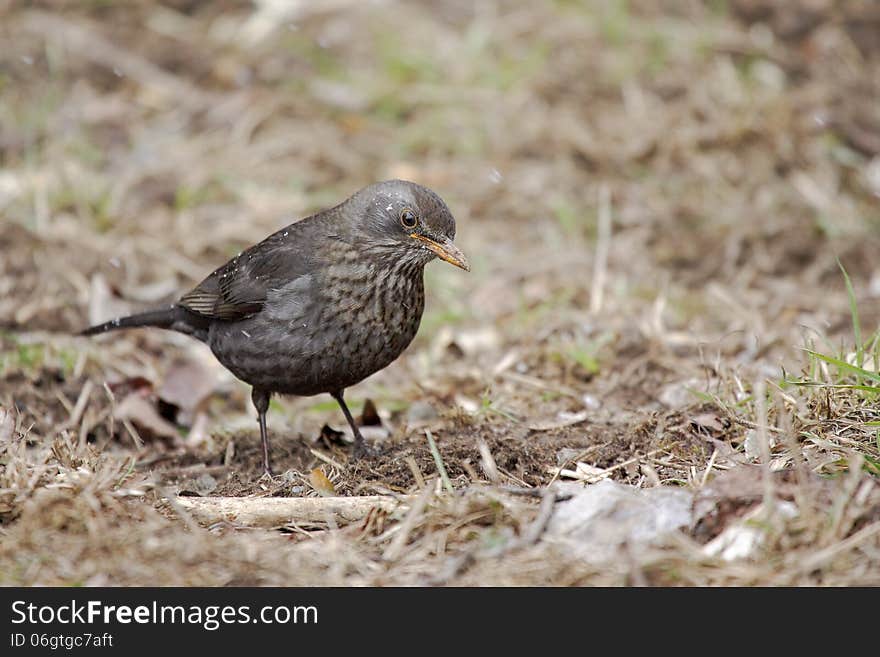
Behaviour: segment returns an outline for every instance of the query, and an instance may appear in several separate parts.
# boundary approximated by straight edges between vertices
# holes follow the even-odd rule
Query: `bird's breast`
[[[398,356],[415,336],[424,307],[424,293],[422,267],[401,262],[392,267],[384,268],[361,264],[333,267],[328,270],[321,289],[324,302],[321,312],[320,325],[334,327],[332,346],[357,357],[364,362],[387,361],[383,366]]]
[[[268,390],[291,394],[308,395],[339,390],[355,384],[389,364],[401,354],[416,334],[424,307],[423,268],[402,263],[385,269],[344,261],[277,288],[261,312],[248,319],[232,323],[215,323],[211,330],[211,347],[223,364],[244,381]]]

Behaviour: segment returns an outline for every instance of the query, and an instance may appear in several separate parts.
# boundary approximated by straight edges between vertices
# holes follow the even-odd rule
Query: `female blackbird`
[[[341,204],[287,226],[228,261],[177,302],[165,308],[113,320],[84,330],[83,336],[124,328],[151,326],[182,332],[208,344],[219,361],[240,379],[252,386],[252,399],[258,413],[265,473],[270,473],[266,415],[272,393],[308,396],[327,392],[337,400],[353,432],[355,458],[365,453],[364,441],[343,398],[343,391],[393,362],[411,342],[418,329],[424,306],[423,269],[436,256],[469,272],[466,256],[453,244],[456,223],[446,204],[434,191],[408,181],[394,180],[374,184],[362,189]]]

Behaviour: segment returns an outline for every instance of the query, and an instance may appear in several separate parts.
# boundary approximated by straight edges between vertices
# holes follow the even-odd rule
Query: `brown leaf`
[[[382,422],[375,405],[371,399],[367,399],[364,404],[360,422],[361,426],[382,426]]]
[[[137,392],[133,392],[124,398],[114,409],[114,418],[121,421],[128,420],[139,429],[147,432],[154,437],[176,442],[179,440],[179,434],[175,426],[163,418],[159,413],[154,403],[149,399]]]
[[[142,376],[135,376],[124,379],[118,381],[108,382],[107,385],[114,394],[129,393],[140,391],[151,391],[153,387],[153,382]]]
[[[336,495],[336,490],[333,484],[320,468],[314,468],[309,475],[309,481],[314,490],[322,496],[328,497]]]
[[[345,438],[345,433],[334,429],[327,424],[322,427],[319,439],[322,443],[328,447],[335,445],[340,445],[344,446],[348,444]]]
[[[695,416],[690,419],[691,423],[703,428],[718,432],[722,432],[726,427],[723,420],[717,415],[713,413],[704,413]]]

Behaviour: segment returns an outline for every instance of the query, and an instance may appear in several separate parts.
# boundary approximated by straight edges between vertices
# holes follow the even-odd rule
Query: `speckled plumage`
[[[271,393],[309,396],[326,392],[337,398],[356,437],[356,449],[363,449],[363,441],[344,402],[343,391],[391,363],[404,351],[416,334],[424,307],[423,268],[437,255],[467,270],[467,261],[452,243],[456,224],[447,206],[435,192],[410,182],[396,180],[374,184],[357,192],[342,204],[285,227],[224,264],[171,307],[113,321],[86,330],[85,335],[134,326],[156,326],[186,333],[207,343],[221,363],[242,380],[253,386],[253,399],[258,411],[264,450],[264,465],[268,472],[268,451],[265,427],[265,415]],[[408,225],[414,215],[417,225]]]

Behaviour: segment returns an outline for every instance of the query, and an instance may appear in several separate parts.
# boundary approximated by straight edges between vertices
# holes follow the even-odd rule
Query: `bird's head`
[[[400,180],[391,180],[373,184],[357,192],[351,199],[353,206],[359,210],[362,218],[359,224],[359,231],[369,250],[391,257],[402,258],[424,264],[437,257],[470,272],[470,266],[465,256],[453,243],[455,235],[455,221],[445,202],[432,190],[412,182]]]

